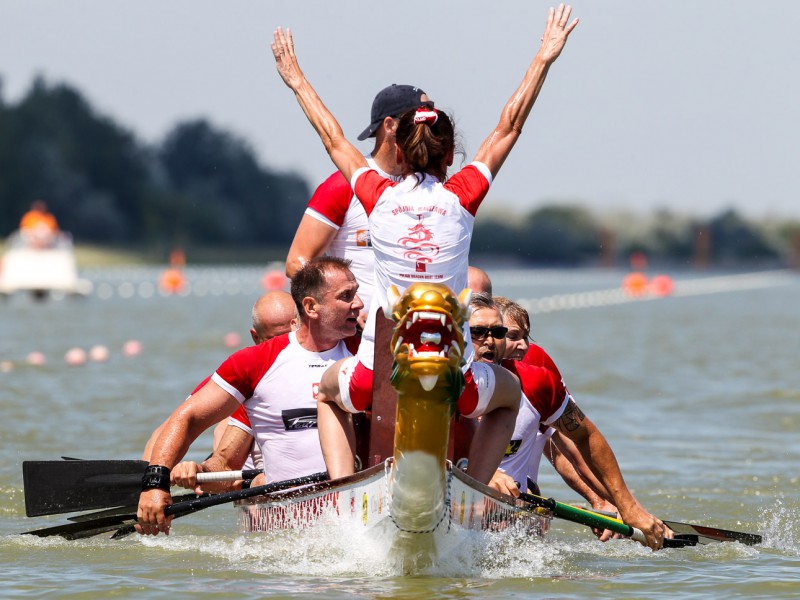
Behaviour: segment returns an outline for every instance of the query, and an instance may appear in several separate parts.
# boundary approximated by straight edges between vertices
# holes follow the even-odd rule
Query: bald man
[[[470,265],[468,268],[468,286],[473,292],[484,293],[491,297],[492,295],[492,283],[487,273],[481,269]]]
[[[250,330],[251,337],[256,345],[274,337],[297,329],[299,322],[299,317],[296,306],[289,292],[281,291],[270,291],[259,298],[253,306],[252,315],[252,326]]]
[[[252,310],[252,325],[250,329],[250,333],[254,346],[272,338],[297,329],[299,324],[299,317],[296,305],[290,293],[282,290],[268,292],[257,299]],[[214,430],[213,449],[216,450],[230,425],[228,418],[218,423]],[[143,451],[142,460],[149,461],[152,448],[154,443],[161,431],[164,424],[163,422],[151,435]],[[204,385],[210,379],[210,375],[197,387],[195,391]],[[251,468],[250,464],[244,468]],[[253,461],[257,463],[257,458]]]

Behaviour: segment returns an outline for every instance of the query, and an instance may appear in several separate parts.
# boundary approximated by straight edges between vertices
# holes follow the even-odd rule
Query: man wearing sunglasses
[[[609,493],[623,521],[644,531],[649,548],[657,549],[662,546],[664,537],[671,534],[661,521],[644,509],[627,488],[612,450],[599,430],[583,413],[566,389],[562,380],[545,367],[525,364],[520,361],[503,361],[507,328],[504,324],[502,314],[491,298],[485,294],[475,293],[470,300],[471,313],[469,324],[476,361],[501,364],[519,377],[522,395],[514,433],[509,444],[516,446],[516,452],[508,453],[500,465],[500,469],[513,468],[512,461],[524,460],[538,453],[534,447],[539,437],[535,435],[522,436],[521,431],[537,431],[540,423],[552,427],[574,443],[584,461]],[[518,496],[518,491],[502,488],[493,480],[489,484],[503,492]]]

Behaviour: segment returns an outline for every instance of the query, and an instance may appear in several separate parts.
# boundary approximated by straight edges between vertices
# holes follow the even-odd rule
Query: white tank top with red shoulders
[[[378,307],[387,303],[387,288],[394,284],[401,294],[412,282],[443,283],[457,294],[467,287],[469,251],[475,215],[491,184],[492,176],[487,166],[478,162],[473,162],[442,184],[434,176],[417,174],[408,176],[401,182],[388,181],[375,171],[365,168],[357,170],[352,176],[352,185],[368,216],[370,233],[375,259],[375,284],[374,297],[358,355],[361,362],[369,368],[373,367],[375,316]],[[465,357],[470,364],[474,351],[467,335],[468,327],[465,323]]]
[[[325,471],[325,465],[321,452],[317,424],[317,397],[322,374],[333,362],[352,355],[341,340],[333,349],[322,352],[312,352],[304,349],[297,340],[295,331],[235,352],[214,373],[212,380],[239,401],[243,405],[252,428],[252,433],[263,454],[265,475],[268,482],[285,480]]]

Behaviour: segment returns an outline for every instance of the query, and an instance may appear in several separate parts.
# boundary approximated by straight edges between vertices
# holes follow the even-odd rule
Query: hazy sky
[[[275,26],[292,27],[301,67],[353,142],[368,122],[371,102],[378,90],[392,82],[417,84],[454,116],[469,160],[496,123],[502,107],[522,77],[539,44],[549,3],[537,1],[437,0],[415,3],[356,0],[223,1],[183,0],[0,0],[0,74],[6,101],[17,101],[37,74],[78,87],[95,107],[134,131],[143,141],[156,142],[179,120],[202,116],[250,141],[265,166],[302,173],[314,188],[333,168],[320,142],[276,72],[268,44]],[[544,203],[581,201],[602,216],[624,207],[645,211],[666,207],[673,212],[707,216],[731,206],[749,216],[800,216],[797,179],[800,138],[800,2],[637,0],[615,1],[585,0],[572,5],[581,22],[548,77],[523,134],[490,193],[490,204],[528,210]],[[372,148],[368,142],[355,142],[365,152]]]

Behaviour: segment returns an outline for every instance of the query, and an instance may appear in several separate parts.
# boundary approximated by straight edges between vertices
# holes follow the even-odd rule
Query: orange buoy
[[[181,270],[177,268],[170,268],[163,272],[159,279],[159,286],[162,291],[168,294],[173,294],[181,292],[184,288],[186,284],[185,276]]]
[[[622,286],[625,293],[631,296],[643,296],[648,290],[648,282],[647,278],[644,274],[637,272],[627,274],[623,280]]]
[[[673,279],[666,275],[659,275],[654,277],[653,277],[649,285],[649,290],[652,295],[660,297],[668,296],[672,294],[674,287]]]
[[[45,355],[41,352],[37,351],[33,351],[28,354],[26,358],[27,363],[31,365],[40,366],[46,364],[46,359]]]
[[[77,347],[73,347],[68,350],[65,354],[64,359],[67,365],[73,366],[77,366],[85,364],[87,360],[87,353],[81,348]]]
[[[99,362],[104,362],[108,360],[110,355],[109,349],[103,345],[96,345],[90,348],[89,357],[92,361]]]
[[[230,332],[225,335],[223,339],[225,346],[231,348],[235,348],[241,346],[241,337],[238,333],[234,332]]]
[[[284,289],[288,280],[283,272],[276,270],[266,272],[261,281],[262,287],[267,291],[272,291]]]
[[[122,350],[122,354],[127,357],[136,356],[142,352],[142,344],[137,340],[129,340],[123,344]]]

